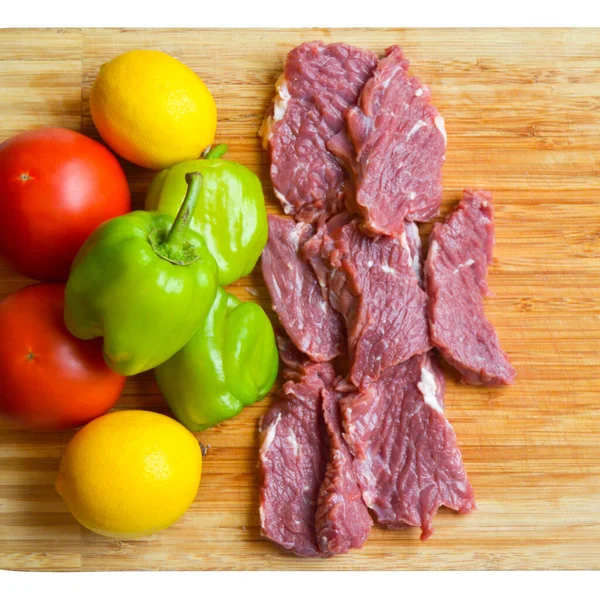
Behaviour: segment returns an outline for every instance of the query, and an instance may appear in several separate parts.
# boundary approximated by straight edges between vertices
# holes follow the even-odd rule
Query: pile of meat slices
[[[363,546],[374,521],[388,528],[421,527],[423,540],[432,535],[432,519],[441,505],[465,514],[476,507],[454,431],[443,412],[445,383],[436,352],[461,373],[465,384],[509,384],[516,376],[483,309],[488,265],[492,258],[493,234],[492,198],[489,192],[466,190],[458,207],[445,223],[434,225],[425,262],[417,224],[437,216],[442,196],[441,173],[446,147],[444,120],[430,102],[430,90],[408,72],[409,64],[398,45],[389,48],[380,60],[373,52],[338,43],[327,45],[317,42],[303,44],[291,51],[276,86],[277,94],[260,132],[270,156],[272,183],[286,216],[269,216],[269,240],[262,257],[262,271],[277,315],[287,334],[279,339],[285,381],[279,399],[261,420],[260,467],[261,471],[260,514],[262,535],[297,555],[327,557]]]

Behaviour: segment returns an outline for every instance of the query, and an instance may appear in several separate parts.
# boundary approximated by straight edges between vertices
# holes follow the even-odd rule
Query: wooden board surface
[[[600,567],[600,141],[600,30],[292,30],[122,30],[0,31],[0,141],[31,127],[66,126],[97,137],[90,116],[87,95],[100,65],[122,51],[143,47],[159,48],[180,58],[201,75],[216,97],[219,113],[217,140],[229,143],[230,158],[245,163],[262,178],[271,211],[277,211],[268,177],[268,163],[256,134],[287,52],[300,42],[316,39],[348,42],[382,52],[388,45],[399,42],[412,62],[412,72],[432,87],[434,101],[446,119],[449,141],[444,176],[444,212],[458,201],[462,187],[489,187],[495,194],[497,243],[489,280],[494,296],[486,300],[486,310],[518,372],[516,385],[502,390],[462,386],[450,371],[445,411],[455,427],[480,509],[465,517],[442,510],[435,520],[436,534],[426,543],[419,542],[417,530],[394,532],[374,528],[364,549],[326,561],[296,559],[260,538],[257,505],[257,421],[270,401],[253,406],[236,419],[198,436],[209,448],[198,498],[183,519],[170,529],[143,541],[118,543],[81,529],[52,487],[61,454],[72,433],[32,434],[0,427],[0,568],[42,570],[194,569],[564,569]],[[118,407],[167,411],[150,373],[131,379]],[[126,165],[136,205],[140,205],[153,173]],[[267,308],[270,302],[258,272],[231,287],[243,299],[251,299],[247,287],[259,289],[259,301]],[[0,264],[0,292],[2,296],[29,283]]]

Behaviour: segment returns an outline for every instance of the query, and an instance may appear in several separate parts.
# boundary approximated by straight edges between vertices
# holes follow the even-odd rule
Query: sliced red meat
[[[355,105],[360,91],[377,63],[377,56],[371,52],[340,43],[325,45],[321,42],[303,43],[287,55],[284,72],[276,85],[277,96],[260,132],[270,153],[271,165],[270,173],[275,192],[285,212],[299,220],[313,222],[322,214],[332,214],[343,210],[346,184],[348,180],[347,173],[326,146],[328,140],[345,128],[344,114],[347,108]]]
[[[314,234],[314,229],[311,225],[303,223],[295,223],[291,218],[269,215],[269,239],[262,255],[262,273],[271,297],[274,309],[287,333],[298,349],[316,361],[329,361],[344,351],[346,336],[342,320],[324,296],[320,285],[310,265],[299,255],[300,247]]]
[[[439,349],[443,357],[461,373],[463,382],[473,384],[509,384],[513,382],[516,374],[501,346],[495,330],[484,314],[483,296],[488,293],[487,279],[487,266],[491,263],[494,235],[492,197],[491,192],[465,190],[460,204],[444,224],[436,224],[430,237],[430,246],[425,268],[427,290],[429,295],[429,320],[432,343]]]
[[[409,248],[412,261],[412,267],[422,288],[424,286],[423,275],[423,249],[419,231],[417,224],[413,222],[405,221],[405,227],[406,237]]]
[[[438,213],[442,195],[441,172],[445,157],[446,137],[443,118],[430,103],[430,90],[417,79],[407,75],[409,64],[398,45],[386,49],[386,57],[380,61],[371,78],[366,82],[356,106],[349,109],[346,115],[348,134],[353,144],[356,156],[352,164],[355,179],[356,193],[355,201],[348,205],[350,209],[359,211],[364,218],[366,227],[373,233],[402,234],[404,221],[429,221]],[[328,146],[348,165],[349,155],[347,143],[342,134]]]
[[[443,414],[444,377],[430,349],[429,329],[451,317],[451,303],[443,293],[456,287],[439,255],[444,253],[442,235],[432,250],[425,276],[428,289],[443,290],[436,300],[441,317],[435,324],[423,288],[422,250],[417,223],[437,215],[441,198],[441,172],[446,144],[443,119],[430,103],[429,89],[407,74],[408,64],[397,45],[388,49],[379,64],[374,54],[341,44],[312,43],[299,46],[289,53],[284,73],[277,83],[277,96],[261,130],[270,152],[272,183],[285,212],[295,219],[271,216],[269,241],[263,256],[263,273],[277,313],[291,340],[280,338],[280,354],[286,367],[281,397],[260,422],[261,530],[264,536],[300,556],[329,556],[362,546],[373,523],[367,505],[379,523],[390,528],[420,526],[423,540],[432,534],[432,521],[440,505],[465,513],[476,507],[453,429]],[[493,238],[476,234],[483,246],[483,270],[470,256],[453,266],[452,276],[472,268],[479,299],[487,290],[485,279]],[[451,241],[449,257],[458,253],[458,240]],[[453,329],[447,343],[463,342]],[[455,347],[440,345],[454,359]],[[345,380],[337,376],[335,369],[349,374]]]
[[[277,346],[278,346],[279,356],[284,367],[283,373],[283,377],[286,381],[290,379],[296,379],[304,373],[304,369],[310,362],[306,355],[299,351],[287,335],[280,330],[275,329],[275,333]]]
[[[322,246],[327,226],[327,219],[321,218],[318,223],[315,233],[303,245],[301,249],[301,256],[309,263],[313,270],[321,287],[324,298],[329,299],[329,294],[328,285],[330,273],[330,266],[322,251]],[[340,213],[336,216],[342,217],[345,213]]]
[[[378,380],[359,392],[348,394],[341,402],[346,442],[355,458],[355,467],[365,503],[373,512],[378,523],[393,528],[412,526],[421,526],[423,540],[432,535],[432,519],[441,505],[463,513],[469,512],[475,508],[473,492],[466,475],[454,430],[443,414],[443,398],[445,385],[442,372],[430,353],[415,357],[384,372]]]
[[[325,476],[329,454],[329,447],[322,409],[322,390],[333,382],[335,373],[330,363],[305,363],[297,372],[294,380],[289,380],[284,384],[279,401],[269,408],[259,424],[261,440],[259,455],[260,471],[262,479],[260,494],[260,518],[262,535],[295,554],[306,557],[323,555],[316,536],[315,521],[319,491]]]
[[[326,389],[322,390],[324,418],[329,437],[330,455],[323,483],[320,490],[316,515],[316,533],[319,546],[324,553],[335,554],[344,553],[353,548],[361,548],[366,540],[373,523],[363,499],[357,481],[351,454],[342,436],[342,427],[339,409],[339,401],[343,394]]]
[[[286,380],[279,401],[269,409],[260,424],[261,444],[259,459],[262,476],[260,514],[262,534],[284,548],[301,556],[329,556],[362,546],[373,524],[358,486],[351,455],[342,436],[339,403],[342,394],[333,390],[341,380],[330,363],[314,363],[296,349],[287,336],[278,334],[277,339],[281,359],[285,366],[283,375]]]
[[[316,235],[304,245],[303,251],[328,293],[330,304],[344,317],[348,332],[348,347],[352,365],[349,378],[355,385],[362,386],[379,377],[382,371],[425,351],[429,348],[426,307],[426,296],[413,269],[419,260],[414,261],[405,232],[400,238],[381,236],[373,238],[362,233],[357,220],[350,221],[347,215],[341,214],[321,224]]]

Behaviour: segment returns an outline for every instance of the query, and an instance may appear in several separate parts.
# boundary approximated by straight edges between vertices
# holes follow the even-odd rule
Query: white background
[[[518,26],[587,27],[599,24],[597,0],[480,0],[221,0],[21,0],[3,0],[0,4],[0,26],[5,27],[115,27],[383,27],[497,27]]]
[[[185,1],[79,0],[75,2],[51,0],[2,0],[0,7],[0,27],[9,27],[376,27],[501,27],[514,26],[587,27],[600,25],[600,11],[597,0],[569,0],[565,2],[516,0],[449,0],[445,2],[430,0],[351,0],[343,2],[328,0],[205,0]],[[319,573],[301,572],[279,573],[146,573],[56,574],[0,572],[0,600],[18,600],[35,596],[40,599],[117,600],[134,598],[138,600],[218,600],[232,598],[239,600],[269,599],[342,600],[357,598],[364,600],[448,600],[493,599],[497,598],[545,600],[553,598],[569,599],[575,596],[598,597],[600,578],[597,573],[542,572],[538,573],[430,573]]]

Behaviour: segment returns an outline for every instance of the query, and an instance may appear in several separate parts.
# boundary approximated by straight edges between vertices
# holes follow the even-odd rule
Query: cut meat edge
[[[323,556],[316,537],[315,524],[318,494],[324,477],[329,454],[328,439],[323,418],[321,393],[324,387],[332,384],[336,374],[328,363],[316,363],[304,362],[298,365],[297,379],[287,381],[283,387],[278,401],[271,406],[259,423],[260,438],[259,463],[261,479],[259,511],[262,535],[287,550],[299,556],[309,557]]]
[[[316,518],[316,530],[319,546],[323,552],[335,554],[344,553],[353,548],[361,548],[365,541],[373,524],[372,519],[362,497],[358,484],[351,454],[342,435],[341,416],[339,412],[339,401],[342,394],[325,388],[322,392],[324,418],[329,437],[330,456],[322,486],[320,490]]]
[[[403,528],[409,526],[420,526],[422,530],[421,540],[425,540],[433,533],[432,520],[440,507],[445,506],[463,514],[476,508],[472,489],[467,479],[454,430],[443,414],[443,395],[445,387],[443,375],[431,351],[423,356],[417,356],[385,373],[381,380],[360,392],[347,394],[341,401],[345,441],[353,455],[359,484],[366,504],[372,511],[378,523],[389,528]]]
[[[322,215],[329,215],[343,210],[347,173],[327,147],[327,142],[345,127],[343,115],[346,109],[356,103],[360,90],[377,63],[377,56],[372,52],[341,43],[309,42],[299,45],[288,53],[283,73],[276,82],[276,94],[259,131],[264,146],[269,152],[271,165],[270,172],[274,192],[286,213],[301,221],[314,222]]]
[[[429,221],[438,213],[442,195],[441,170],[445,159],[446,135],[443,118],[431,104],[429,89],[417,79],[407,75],[409,64],[398,46],[390,46],[363,88],[356,106],[349,108],[346,113],[347,132],[355,151],[350,171],[353,175],[355,197],[347,209],[361,214],[365,222],[365,228],[374,234],[401,235],[403,221]],[[336,138],[330,142],[330,148],[344,164],[349,164],[346,140]]]
[[[362,386],[378,378],[382,371],[430,349],[426,307],[427,298],[420,286],[421,262],[420,236],[416,224],[408,222],[407,229],[398,239],[385,236],[373,238],[362,232],[359,222],[344,214],[338,214],[328,220],[319,221],[316,233],[304,243],[302,251],[316,275],[324,295],[334,309],[342,315],[348,334],[348,348],[351,365],[350,378],[355,385]]]
[[[487,265],[492,261],[492,248],[494,239],[492,197],[488,191],[464,190],[463,199],[444,224],[436,223],[430,237],[428,255],[425,266],[426,287],[429,296],[428,316],[431,341],[440,351],[444,360],[460,372],[464,383],[479,385],[483,384],[492,385],[510,384],[514,381],[516,373],[501,345],[496,331],[485,315],[483,298],[488,292],[487,281]]]
[[[286,335],[278,334],[277,339],[282,361],[286,366],[284,376],[287,380],[282,389],[279,401],[272,405],[261,420],[259,428],[261,439],[259,459],[261,477],[260,506],[261,534],[285,549],[301,556],[331,556],[362,546],[372,526],[372,520],[364,503],[356,479],[351,455],[343,439],[339,409],[340,392],[333,391],[340,380],[330,363],[315,363],[299,352]]]
[[[315,361],[322,362],[331,360],[345,352],[346,336],[341,317],[330,305],[324,297],[322,288],[312,268],[300,254],[301,247],[314,234],[314,226],[304,223],[295,223],[291,218],[273,215],[269,215],[269,238],[262,255],[261,261],[263,277],[271,298],[274,309],[287,333],[298,349]]]

